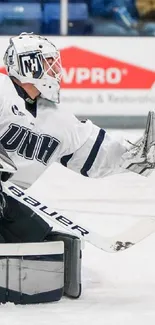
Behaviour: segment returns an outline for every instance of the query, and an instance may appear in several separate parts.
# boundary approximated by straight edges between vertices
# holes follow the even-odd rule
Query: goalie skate
[[[144,176],[148,176],[155,168],[155,112],[151,110],[148,114],[145,131],[143,137],[133,144],[128,141],[128,142],[131,146],[129,150],[122,156],[123,162],[121,166],[121,167]]]

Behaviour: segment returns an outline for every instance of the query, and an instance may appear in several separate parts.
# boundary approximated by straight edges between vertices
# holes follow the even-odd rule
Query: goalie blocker
[[[78,298],[81,293],[81,242],[79,238],[73,235],[53,231],[46,222],[29,208],[18,202],[13,198],[4,193],[4,200],[5,200],[3,217],[0,218],[0,303],[13,302],[16,304],[23,304],[49,302],[60,300],[63,295],[73,298]]]

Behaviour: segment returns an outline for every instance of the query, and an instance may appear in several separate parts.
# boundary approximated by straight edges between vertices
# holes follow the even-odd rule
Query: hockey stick
[[[84,228],[81,223],[77,224],[72,221],[70,217],[69,218],[55,211],[49,206],[46,205],[39,201],[35,198],[27,194],[28,190],[25,191],[19,187],[7,181],[4,185],[4,191],[9,195],[13,197],[18,201],[24,204],[30,208],[39,215],[46,221],[49,221],[58,225],[64,229],[95,246],[109,253],[113,253],[127,249],[147,237],[155,231],[155,218],[151,217],[145,217],[130,228],[119,234],[112,237],[105,237],[91,230],[84,226]]]

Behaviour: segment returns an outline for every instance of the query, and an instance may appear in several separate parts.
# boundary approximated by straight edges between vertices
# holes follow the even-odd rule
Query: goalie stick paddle
[[[6,182],[4,185],[4,191],[9,195],[15,198],[19,202],[24,204],[30,208],[39,215],[47,222],[51,222],[56,224],[64,229],[68,232],[68,231],[82,239],[86,241],[100,249],[110,253],[114,253],[125,250],[139,242],[154,232],[155,232],[155,218],[151,217],[144,217],[140,221],[136,222],[133,226],[121,233],[117,235],[110,237],[105,237],[84,226],[80,222],[77,224],[70,218],[53,210],[51,207],[46,205],[42,202],[34,197],[28,195],[28,190],[25,191],[19,187],[10,182]]]

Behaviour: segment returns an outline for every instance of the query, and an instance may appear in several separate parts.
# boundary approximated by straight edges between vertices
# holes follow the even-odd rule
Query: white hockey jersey
[[[0,74],[0,140],[7,152],[18,168],[18,172],[14,176],[14,181],[27,187],[34,182],[51,162],[59,162],[65,166],[85,176],[94,177],[101,177],[118,171],[120,161],[122,154],[126,151],[126,147],[119,141],[112,138],[102,129],[101,129],[88,120],[84,122],[79,121],[74,115],[70,114],[58,107],[53,107],[53,104],[49,101],[40,97],[37,100],[37,116],[36,118],[25,109],[25,101],[18,94],[14,85],[9,77],[4,75]]]

